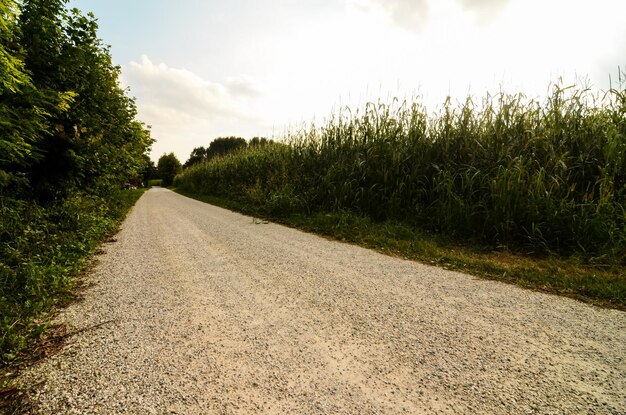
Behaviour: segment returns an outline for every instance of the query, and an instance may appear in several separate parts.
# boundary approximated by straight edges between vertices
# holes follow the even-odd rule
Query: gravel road
[[[184,197],[164,189],[154,188],[144,195],[130,213],[114,243],[107,243],[95,269],[90,273],[85,298],[62,311],[59,320],[78,332],[59,353],[22,373],[20,382],[30,388],[31,412],[46,414],[334,414],[626,414],[626,313],[592,307],[570,299],[538,293],[412,262],[272,224],[255,224],[251,218]]]

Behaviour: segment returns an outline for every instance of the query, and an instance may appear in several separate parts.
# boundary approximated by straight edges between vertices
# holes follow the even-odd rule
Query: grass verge
[[[56,310],[72,301],[81,282],[80,276],[93,264],[93,257],[99,245],[116,233],[127,214],[146,189],[119,191],[104,199],[86,195],[76,195],[55,205],[43,207],[12,200],[2,200],[0,206],[4,215],[0,234],[2,238],[0,246],[0,368],[0,412],[13,413],[17,410],[22,394],[14,385],[14,381],[21,367],[27,363],[47,355],[63,341],[62,328],[53,326],[50,321]]]
[[[551,256],[534,256],[491,247],[471,241],[467,242],[452,240],[440,235],[422,232],[401,222],[389,221],[378,223],[368,218],[348,213],[319,213],[312,215],[294,214],[278,217],[267,216],[253,206],[224,198],[190,193],[179,189],[172,189],[180,194],[204,202],[276,222],[333,239],[352,243],[384,253],[467,273],[482,278],[515,284],[530,289],[569,297],[602,307],[626,310],[626,267],[618,264],[611,265],[594,263],[576,256],[567,257]]]

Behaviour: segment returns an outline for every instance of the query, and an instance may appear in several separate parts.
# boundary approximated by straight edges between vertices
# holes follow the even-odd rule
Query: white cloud
[[[474,14],[479,22],[483,22],[491,20],[498,16],[503,9],[510,3],[510,0],[458,0],[463,9]]]
[[[229,78],[225,84],[205,80],[186,69],[169,68],[165,63],[154,64],[147,56],[143,55],[140,62],[131,62],[125,74],[125,78],[140,96],[142,101],[154,107],[160,108],[164,111],[174,111],[194,117],[214,119],[220,117],[247,117],[246,111],[242,106],[242,101],[259,97],[262,93],[260,87],[249,77]]]
[[[265,95],[265,91],[262,85],[249,76],[245,75],[235,77],[228,77],[226,84],[226,88],[233,96],[244,99],[255,98],[259,98]]]
[[[429,3],[425,0],[388,0],[386,1],[381,1],[381,3],[390,13],[393,19],[403,26],[410,28],[416,28],[421,23],[427,19],[429,10]]]
[[[389,16],[394,22],[407,29],[412,30],[418,30],[426,21],[428,17],[430,8],[428,0],[348,0],[348,3],[362,10],[375,13],[383,12]]]
[[[468,93],[482,95],[485,90],[498,92],[500,85],[507,91],[524,91],[533,96],[545,94],[549,84],[563,77],[567,82],[588,75],[593,87],[606,88],[609,73],[615,73],[617,64],[625,64],[623,57],[626,28],[621,21],[626,9],[624,0],[596,0],[592,8],[585,0],[448,0],[427,0],[427,19],[418,30],[406,30],[406,25],[380,12],[386,2],[382,0],[350,0],[347,4],[357,11],[353,15],[367,23],[367,47],[378,55],[373,64],[366,61],[369,75],[374,74],[377,62],[383,61],[386,69],[380,72],[380,79],[398,81],[404,87],[422,92],[430,99],[429,104],[436,103],[446,94],[462,99]],[[382,45],[375,43],[377,38],[386,40]],[[421,2],[416,2],[417,9],[424,7]]]
[[[440,20],[442,10],[445,14],[456,13],[460,10],[471,15],[479,23],[484,23],[492,20],[498,16],[511,0],[408,0],[347,0],[348,4],[370,13],[385,13],[395,24],[412,31],[421,31],[426,27],[433,24],[436,20]]]
[[[131,87],[131,94],[136,96],[140,119],[152,126],[152,133],[157,142],[154,146],[153,156],[158,157],[163,151],[174,151],[183,162],[193,147],[208,145],[211,140],[222,135],[254,134],[263,128],[264,123],[256,117],[253,107],[256,102],[264,96],[264,89],[257,81],[246,75],[230,77],[223,83],[208,81],[188,70],[170,67],[164,63],[155,64],[144,54],[139,62],[131,62],[123,68],[123,83]],[[246,125],[248,129],[236,128],[241,125]]]

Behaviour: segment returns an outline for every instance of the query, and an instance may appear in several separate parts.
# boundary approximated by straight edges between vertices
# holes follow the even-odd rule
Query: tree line
[[[253,137],[248,143],[244,138],[230,136],[232,137],[219,137],[212,141],[208,147],[197,147],[193,149],[188,159],[183,165],[184,168],[188,168],[196,164],[204,161],[208,161],[214,158],[222,156],[247,147],[254,147],[263,146],[273,142],[273,140],[262,137]]]
[[[273,140],[262,137],[253,137],[249,142],[241,137],[229,136],[231,137],[218,137],[211,142],[207,148],[202,146],[194,148],[186,162],[182,165],[174,153],[163,154],[159,159],[156,166],[152,162],[147,170],[146,176],[151,179],[160,178],[164,186],[168,186],[172,184],[176,175],[181,173],[185,169],[202,162],[207,162],[218,157],[221,157],[239,150],[247,148],[261,147],[274,142]]]

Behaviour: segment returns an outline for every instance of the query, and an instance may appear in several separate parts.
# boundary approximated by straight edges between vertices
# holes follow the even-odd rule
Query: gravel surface
[[[21,377],[22,384],[30,388],[31,412],[46,414],[284,414],[399,414],[626,414],[626,312],[596,308],[573,300],[539,293],[401,259],[272,224],[258,224],[248,217],[187,198],[158,187],[144,194],[127,218],[115,243],[105,244],[105,252],[89,278],[85,298],[61,312],[59,320],[78,332],[58,354],[27,370]]]

